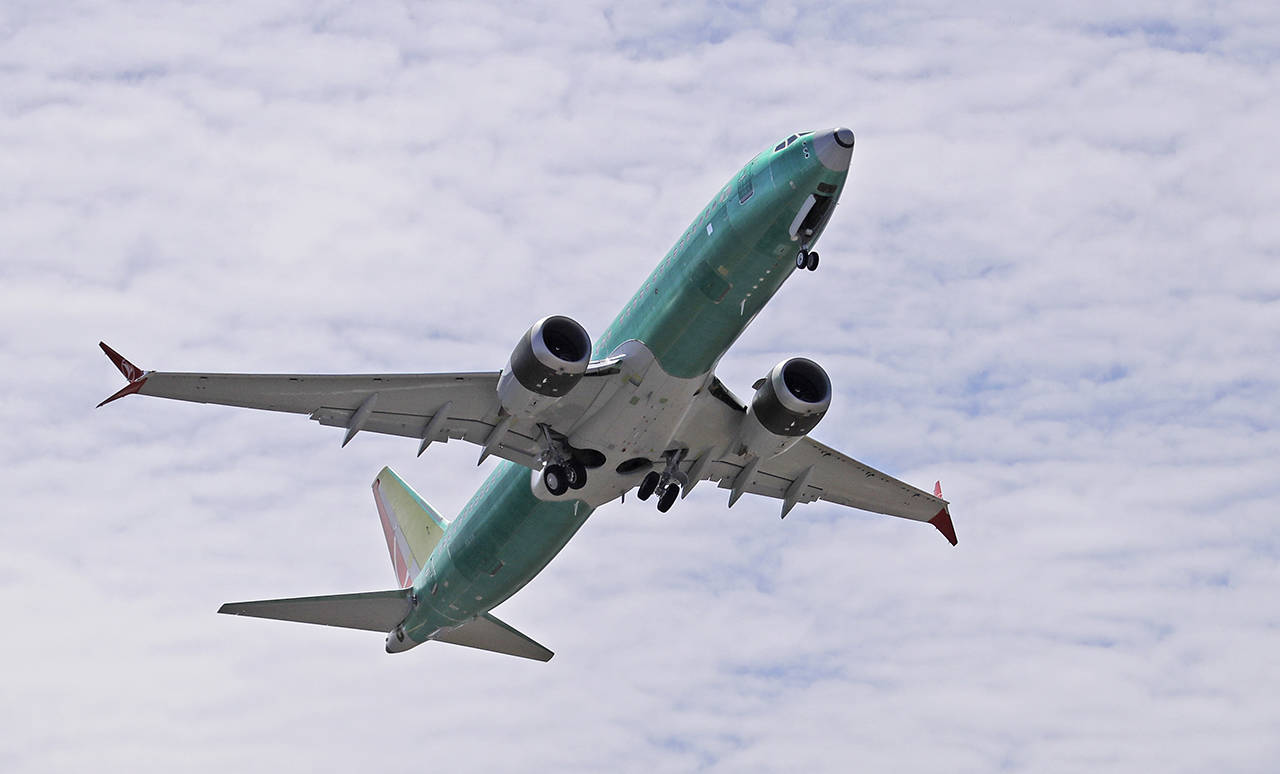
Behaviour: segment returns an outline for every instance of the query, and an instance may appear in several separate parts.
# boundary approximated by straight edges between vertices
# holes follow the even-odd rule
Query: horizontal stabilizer
[[[413,589],[405,589],[338,595],[228,603],[221,606],[218,613],[273,619],[382,632],[388,632],[401,623],[411,610],[410,596]]]
[[[546,662],[552,658],[553,652],[491,615],[485,614],[457,628],[438,634],[432,638],[438,641]]]

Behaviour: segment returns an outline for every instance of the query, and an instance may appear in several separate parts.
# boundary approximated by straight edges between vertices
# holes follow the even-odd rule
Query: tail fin
[[[447,525],[441,516],[388,467],[381,471],[371,485],[397,581],[403,587],[409,587],[444,534]]]
[[[387,632],[400,624],[410,612],[412,588],[394,590],[325,596],[268,600],[223,604],[218,613],[300,622],[372,631]]]

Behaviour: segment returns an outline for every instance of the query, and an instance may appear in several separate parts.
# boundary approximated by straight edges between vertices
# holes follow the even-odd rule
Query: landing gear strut
[[[553,433],[547,425],[540,425],[544,440],[544,450],[541,455],[544,466],[542,477],[544,486],[550,494],[557,497],[564,494],[569,490],[580,490],[587,484],[587,471],[585,465],[573,455],[573,450],[559,433]]]

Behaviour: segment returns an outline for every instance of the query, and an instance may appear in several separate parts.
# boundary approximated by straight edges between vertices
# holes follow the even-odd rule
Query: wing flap
[[[218,613],[289,621],[372,631],[387,632],[402,622],[411,609],[411,587],[394,590],[323,596],[226,603],[219,608]]]
[[[398,413],[380,410],[383,404],[378,402],[379,409],[370,413],[361,426],[362,431],[419,439],[423,439],[433,415]],[[541,450],[536,440],[528,434],[530,430],[521,422],[512,425],[492,454],[535,469],[540,466],[539,457]],[[497,422],[482,421],[454,415],[453,409],[435,430],[433,441],[461,440],[483,446]],[[321,425],[348,428],[356,410],[324,407],[311,413],[310,418]]]

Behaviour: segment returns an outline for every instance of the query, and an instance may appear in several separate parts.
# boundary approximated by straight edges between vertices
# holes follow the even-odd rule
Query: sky
[[[1280,12],[1267,3],[671,3],[7,2],[0,6],[0,444],[1,770],[191,771],[427,766],[447,771],[1266,772],[1280,755],[1280,219]],[[924,489],[941,479],[960,541],[954,549],[928,526],[815,503],[778,520],[778,502],[701,487],[666,516],[634,500],[601,508],[550,567],[496,613],[558,654],[547,665],[433,643],[389,657],[378,634],[217,616],[221,602],[390,588],[394,581],[368,485],[388,464],[447,516],[457,512],[492,465],[458,442],[415,457],[416,441],[364,435],[340,449],[341,432],[292,416],[134,398],[94,410],[122,381],[95,345],[102,338],[146,370],[273,372],[496,371],[535,318],[566,313],[599,333],[706,202],[748,159],[791,133],[846,124],[858,136],[847,188],[820,245],[821,269],[793,277],[719,365],[718,374],[739,395],[782,358],[809,356],[827,368],[837,394],[814,437]]]

